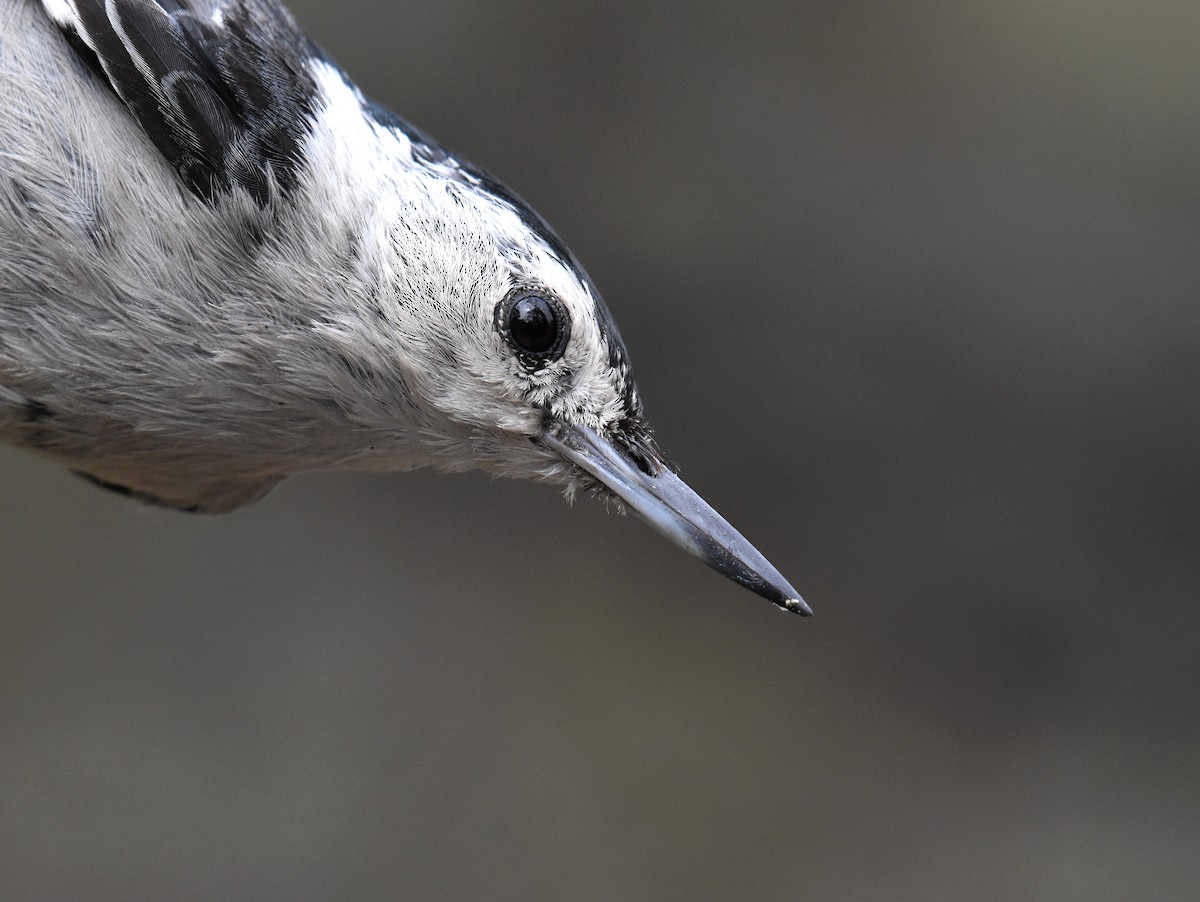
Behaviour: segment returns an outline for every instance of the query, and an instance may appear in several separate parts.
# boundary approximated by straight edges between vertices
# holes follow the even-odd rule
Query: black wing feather
[[[207,201],[240,185],[262,206],[269,202],[275,188],[286,193],[294,188],[301,158],[301,145],[312,124],[318,89],[307,63],[322,56],[284,8],[269,0],[233,0],[220,4],[220,25],[212,18],[213,3],[197,0],[75,0],[77,19],[64,26],[77,48],[80,40],[94,54],[105,79],[190,190]]]

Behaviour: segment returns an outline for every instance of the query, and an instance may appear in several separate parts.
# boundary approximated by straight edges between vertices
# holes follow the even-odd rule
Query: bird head
[[[652,438],[623,342],[610,312],[577,260],[535,212],[486,173],[453,158],[436,156],[396,171],[397,186],[387,202],[394,206],[377,220],[381,280],[377,297],[404,363],[406,389],[425,452],[443,469],[479,468],[502,475],[552,482],[572,493],[581,489],[632,509],[662,534],[726,576],[791,612],[810,614],[805,603],[779,572],[686,484]]]

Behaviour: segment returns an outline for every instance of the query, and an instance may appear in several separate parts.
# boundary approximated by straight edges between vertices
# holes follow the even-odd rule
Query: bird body
[[[781,576],[677,478],[650,436],[623,344],[608,310],[578,262],[540,217],[497,181],[367,98],[273,0],[0,0],[0,439],[60,461],[96,482],[168,507],[219,513],[253,501],[290,474],[313,469],[473,468],[615,495],[709,564],[790,610],[807,611]]]

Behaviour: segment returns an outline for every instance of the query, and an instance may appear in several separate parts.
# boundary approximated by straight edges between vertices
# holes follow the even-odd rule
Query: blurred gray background
[[[31,456],[0,448],[0,898],[16,900],[844,900],[1112,900],[1200,898],[1200,303],[1200,5],[1189,2],[578,2],[308,2],[292,4],[303,24],[377,97],[507,182],[552,221],[588,267],[622,326],[657,433],[687,479],[769,556],[813,603],[816,619],[788,618],[676,551],[638,522],[538,486],[431,474],[303,476],[248,511],[216,520],[138,508]]]

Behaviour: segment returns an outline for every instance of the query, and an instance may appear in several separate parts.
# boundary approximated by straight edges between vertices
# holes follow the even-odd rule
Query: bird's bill
[[[649,475],[618,445],[585,426],[552,421],[541,433],[540,442],[600,482],[643,517],[653,528],[722,574],[788,611],[807,616],[812,611],[801,597],[772,565],[723,518],[660,460],[655,462],[655,475]]]

